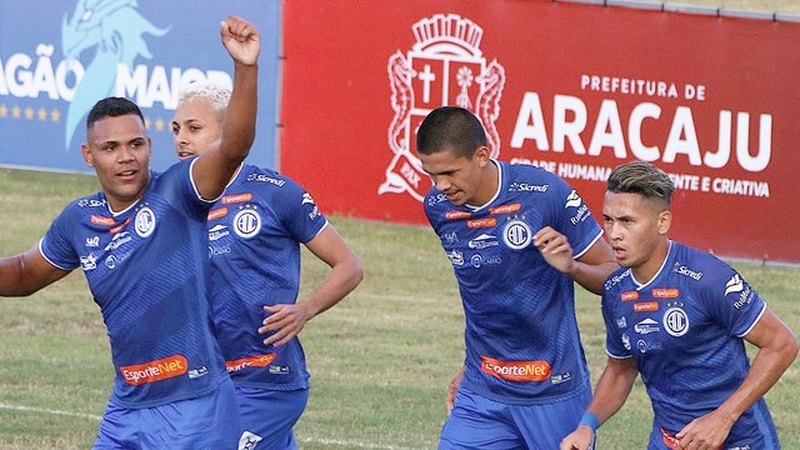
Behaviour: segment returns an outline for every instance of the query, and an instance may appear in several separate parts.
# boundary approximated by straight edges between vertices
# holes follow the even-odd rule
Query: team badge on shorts
[[[532,240],[532,231],[529,225],[525,221],[518,219],[513,219],[506,224],[503,230],[503,240],[508,247],[515,250],[519,250],[529,246]]]
[[[149,207],[145,206],[137,211],[134,225],[137,235],[142,238],[146,238],[150,236],[154,230],[156,225],[156,217],[153,211]]]
[[[257,211],[253,209],[246,208],[239,211],[235,216],[233,220],[234,230],[239,237],[247,239],[251,238],[258,234],[261,228],[261,218]]]

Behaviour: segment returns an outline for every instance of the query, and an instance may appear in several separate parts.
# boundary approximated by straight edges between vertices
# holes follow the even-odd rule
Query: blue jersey
[[[79,199],[66,207],[40,242],[40,253],[56,267],[67,271],[82,267],[95,301],[100,307],[109,336],[116,377],[111,402],[122,407],[135,408],[151,407],[204,395],[213,391],[225,377],[224,367],[217,343],[212,334],[204,280],[209,270],[205,219],[211,203],[201,200],[191,180],[190,172],[191,162],[178,163],[162,174],[153,172],[141,199],[121,212],[111,213],[103,193]]]
[[[588,382],[588,372],[575,318],[573,281],[547,263],[532,243],[532,235],[545,226],[550,226],[566,236],[577,258],[587,251],[603,234],[577,193],[559,177],[540,168],[524,165],[514,165],[493,161],[498,166],[499,186],[493,198],[483,206],[456,206],[434,187],[424,199],[425,212],[453,266],[466,316],[466,350],[464,386],[479,395],[505,403],[542,403],[577,394]]]
[[[212,265],[212,274],[209,286],[213,320],[228,370],[236,385],[286,390],[308,387],[308,377],[303,350],[297,337],[281,347],[265,346],[262,341],[268,336],[257,334],[266,315],[263,306],[296,303],[300,283],[300,243],[306,243],[318,235],[327,224],[310,195],[292,180],[274,171],[244,164],[208,216],[209,253]]]
[[[675,434],[693,420],[714,410],[738,388],[748,374],[749,364],[742,338],[753,328],[766,309],[765,303],[752,287],[731,267],[713,256],[671,241],[667,258],[652,280],[636,280],[629,269],[621,269],[610,276],[603,289],[602,308],[607,330],[607,352],[611,358],[634,358],[652,402],[655,415],[654,426]],[[728,442],[760,436],[767,437],[766,442],[777,442],[774,426],[762,399],[740,417],[731,430]]]

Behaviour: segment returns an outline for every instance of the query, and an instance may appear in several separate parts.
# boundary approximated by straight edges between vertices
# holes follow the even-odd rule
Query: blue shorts
[[[240,418],[233,383],[226,377],[218,389],[208,395],[158,406],[138,409],[122,408],[110,402],[102,419],[93,449],[101,450],[120,449],[132,450],[193,449],[213,450],[223,449],[237,449],[240,435]]]
[[[302,389],[286,391],[261,389],[237,386],[236,391],[243,430],[239,446],[240,450],[295,450],[299,448],[292,431],[293,426],[297,423],[307,404],[309,393],[308,389]]]
[[[438,448],[440,450],[479,450],[515,450],[519,449],[540,450],[558,449],[561,441],[578,426],[583,413],[591,400],[591,388],[587,385],[582,392],[567,399],[544,404],[528,405],[507,404],[494,401],[481,396],[464,388],[459,389],[454,407],[443,428]]]

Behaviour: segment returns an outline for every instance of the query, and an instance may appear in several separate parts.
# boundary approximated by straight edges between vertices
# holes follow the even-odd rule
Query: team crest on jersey
[[[143,238],[149,237],[155,229],[156,225],[156,217],[153,211],[147,205],[138,210],[135,219],[134,227],[137,235]]]
[[[500,152],[500,138],[495,124],[500,112],[499,102],[505,82],[505,69],[494,59],[489,64],[480,47],[483,29],[471,20],[455,14],[437,14],[431,17],[422,19],[412,25],[415,42],[411,50],[405,54],[398,50],[389,59],[387,68],[392,92],[391,103],[394,115],[389,127],[388,142],[394,156],[386,170],[386,179],[377,191],[379,195],[390,193],[407,193],[419,201],[423,201],[425,194],[432,186],[432,180],[423,170],[415,148],[415,138],[418,127],[429,112],[438,107],[448,105],[457,105],[473,112],[482,123],[486,131],[487,143],[493,158]]]
[[[683,303],[679,302],[669,303],[668,304],[662,320],[662,324],[667,333],[674,337],[680,337],[686,334],[689,328],[689,318],[683,307]]]
[[[532,240],[532,231],[530,226],[523,220],[515,218],[509,221],[505,226],[503,230],[503,240],[508,247],[515,250],[519,250],[529,246]]]
[[[247,239],[254,237],[261,229],[261,218],[257,210],[253,208],[246,208],[241,210],[235,215],[233,220],[234,230],[237,235],[242,238]]]

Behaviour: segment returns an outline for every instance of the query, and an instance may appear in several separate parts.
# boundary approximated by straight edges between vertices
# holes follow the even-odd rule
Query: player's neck
[[[480,185],[475,197],[470,203],[474,206],[485,206],[495,195],[499,188],[499,170],[496,164],[491,160],[483,169]]]
[[[659,241],[648,260],[641,265],[631,269],[635,280],[644,285],[649,284],[662,268],[669,253],[670,245],[669,240],[665,238]]]

